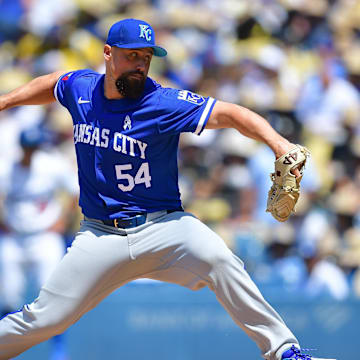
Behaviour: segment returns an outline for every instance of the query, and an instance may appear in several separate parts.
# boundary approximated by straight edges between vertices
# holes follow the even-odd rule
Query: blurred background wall
[[[115,21],[128,17],[143,18],[156,28],[157,42],[166,48],[169,54],[165,60],[154,58],[150,75],[163,85],[189,90],[245,106],[263,115],[275,129],[292,141],[304,144],[312,151],[312,157],[302,182],[302,196],[295,215],[286,224],[278,224],[264,211],[274,158],[269,149],[230,130],[206,131],[199,137],[187,134],[182,135],[179,154],[180,184],[184,206],[220,234],[234,252],[244,260],[247,270],[269,300],[284,316],[289,325],[307,346],[324,349],[328,338],[328,355],[349,358],[357,355],[355,335],[360,329],[354,319],[359,317],[360,273],[360,2],[356,0],[132,0],[62,0],[60,5],[56,0],[0,0],[0,93],[5,93],[37,76],[61,69],[92,68],[100,72],[104,71],[102,51],[108,28]],[[206,289],[196,294],[167,285],[138,283],[118,292],[69,331],[68,344],[72,359],[104,357],[130,359],[151,354],[159,359],[176,359],[215,358],[222,354],[229,358],[258,359],[257,351],[249,341],[229,320]],[[47,146],[70,159],[76,172],[72,139],[72,123],[67,111],[58,104],[44,107],[23,107],[0,113],[0,173],[21,157],[18,134],[26,127],[42,125],[53,135]],[[169,326],[159,327],[146,318],[147,311],[161,317],[163,307],[169,311]],[[65,238],[69,245],[81,214],[66,223]],[[20,358],[46,358],[46,344]],[[129,323],[131,315],[140,323],[139,328]],[[212,320],[213,311],[221,319],[217,325]],[[216,342],[224,351],[217,353],[213,346]],[[0,237],[7,233],[4,220]],[[30,285],[28,300],[34,292]],[[92,343],[85,345],[85,338]]]

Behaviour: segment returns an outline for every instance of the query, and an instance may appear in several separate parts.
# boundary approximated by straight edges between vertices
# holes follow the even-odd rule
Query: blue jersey
[[[178,186],[178,176],[177,155],[179,136],[181,132],[191,132],[200,134],[204,128],[215,103],[214,98],[205,98],[188,91],[162,87],[152,79],[147,78],[143,95],[138,99],[130,99],[108,100],[104,95],[104,74],[99,74],[91,70],[82,70],[64,74],[58,81],[54,90],[55,96],[60,103],[67,108],[73,118],[74,140],[77,159],[80,190],[80,205],[84,214],[89,217],[101,219],[124,218],[143,212],[152,212],[162,210],[172,210],[181,208],[180,192]]]

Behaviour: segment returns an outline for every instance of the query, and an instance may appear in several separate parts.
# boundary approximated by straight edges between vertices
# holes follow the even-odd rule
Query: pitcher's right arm
[[[0,111],[23,105],[41,105],[48,104],[52,102],[56,101],[53,91],[56,84],[58,80],[62,75],[66,73],[65,71],[58,71],[53,73],[52,73],[38,77],[6,94],[0,96]]]

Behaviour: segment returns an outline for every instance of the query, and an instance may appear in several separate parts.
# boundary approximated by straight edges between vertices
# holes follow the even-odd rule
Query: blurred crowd
[[[169,51],[166,59],[153,59],[150,76],[164,85],[188,90],[247,107],[264,116],[276,130],[293,142],[305,144],[312,153],[302,183],[302,193],[296,212],[287,223],[279,224],[265,211],[267,194],[270,187],[269,173],[273,170],[274,156],[268,148],[239,134],[234,130],[204,131],[200,137],[190,134],[182,134],[179,153],[180,185],[184,206],[219,233],[233,250],[243,259],[247,270],[260,286],[275,286],[282,291],[309,297],[330,297],[340,300],[360,295],[360,0],[144,0],[62,0],[60,6],[56,0],[0,0],[0,93],[5,93],[33,78],[59,69],[70,70],[90,67],[103,73],[103,45],[109,26],[115,21],[128,17],[142,18],[155,26],[157,42]],[[72,122],[65,108],[55,104],[50,106],[18,108],[0,114],[0,167],[18,160],[21,155],[18,136],[22,128],[42,124],[52,133],[51,146],[71,160],[75,169],[74,151],[72,143]]]

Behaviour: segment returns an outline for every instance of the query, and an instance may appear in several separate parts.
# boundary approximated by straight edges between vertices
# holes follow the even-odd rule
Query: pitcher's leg
[[[217,298],[238,325],[255,341],[266,359],[277,360],[281,352],[293,344],[298,344],[297,340],[274,309],[266,302],[258,289],[245,270],[242,261],[229,250],[222,239],[197,219],[185,213],[172,222],[168,221],[163,233],[159,230],[159,237],[165,238],[164,243],[168,242],[169,255],[161,257],[166,261],[161,268],[148,276],[160,280],[177,283],[195,290],[207,285],[215,292]],[[175,219],[176,215],[169,214],[169,217]]]
[[[128,244],[126,236],[112,235],[106,235],[102,236],[94,231],[82,231],[75,239],[70,249],[41,290],[38,298],[29,305],[25,305],[21,311],[7,316],[0,321],[0,360],[8,359],[17,355],[36,344],[62,332],[81,317],[85,313],[91,309],[108,294],[121,285],[124,280],[119,277],[120,267],[125,267],[129,260]],[[124,276],[130,277],[131,273],[124,271]]]
[[[282,352],[290,346],[299,343],[295,337],[278,314],[263,297],[259,290],[245,270],[240,259],[233,254],[225,254],[225,250],[223,254],[220,253],[216,259],[212,259],[212,269],[209,275],[211,282],[209,286],[215,293],[217,298],[238,325],[256,342],[266,359],[277,360]]]

